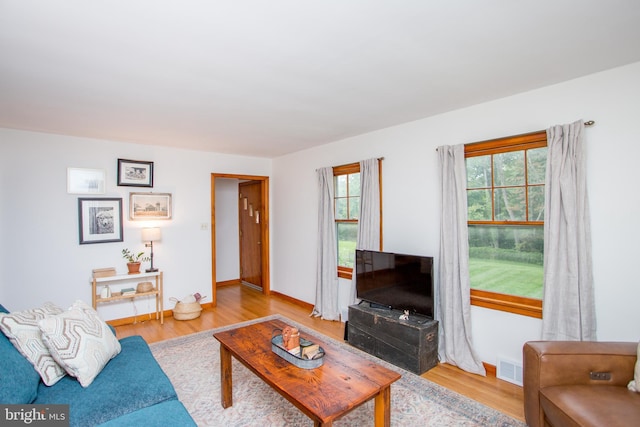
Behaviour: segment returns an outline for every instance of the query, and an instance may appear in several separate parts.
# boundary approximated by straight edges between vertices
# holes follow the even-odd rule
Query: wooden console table
[[[97,304],[129,298],[132,299],[145,296],[155,296],[156,302],[156,319],[159,319],[162,325],[164,319],[163,312],[163,271],[157,271],[155,272],[147,272],[135,274],[126,274],[103,277],[92,278],[92,303],[94,310],[97,310]],[[147,278],[155,278],[155,287],[151,291],[126,295],[122,295],[118,292],[112,291],[111,296],[106,298],[101,297],[97,290],[97,286],[109,286],[120,281],[123,285],[122,287],[132,287],[126,286],[122,282],[131,281],[140,282]]]

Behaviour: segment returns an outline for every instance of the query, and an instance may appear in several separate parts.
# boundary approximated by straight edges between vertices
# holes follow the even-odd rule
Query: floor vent
[[[497,378],[510,382],[517,385],[522,386],[523,384],[523,369],[521,363],[510,360],[504,359],[499,358],[497,366]]]

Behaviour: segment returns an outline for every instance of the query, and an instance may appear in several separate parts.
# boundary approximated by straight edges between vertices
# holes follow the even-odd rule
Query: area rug
[[[232,358],[233,380],[233,406],[224,410],[221,405],[219,343],[212,335],[216,332],[270,319],[278,318],[291,325],[297,326],[302,333],[309,332],[342,346],[345,350],[359,354],[401,374],[402,378],[391,385],[391,426],[506,426],[527,427],[523,423],[504,414],[418,376],[367,354],[349,345],[320,334],[279,315],[274,315],[221,328],[214,329],[156,343],[150,345],[152,352],[172,382],[180,399],[199,426],[223,426],[227,427],[246,426],[313,426],[313,422],[288,401],[277,393],[244,366]],[[373,425],[374,406],[371,400],[334,422],[337,427]]]

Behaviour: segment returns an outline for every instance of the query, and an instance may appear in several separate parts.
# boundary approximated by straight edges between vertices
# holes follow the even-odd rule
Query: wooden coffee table
[[[273,352],[271,346],[271,339],[274,329],[281,329],[287,324],[275,319],[217,333],[213,335],[220,343],[221,371],[221,403],[224,408],[232,406],[232,372],[231,355],[234,357],[314,421],[314,426],[331,426],[333,421],[356,407],[373,398],[375,403],[374,417],[376,426],[390,426],[390,385],[402,376],[374,362],[344,349],[340,346],[321,339],[315,335],[302,332],[300,336],[320,345],[325,351],[323,366],[313,369],[302,369],[288,362]]]

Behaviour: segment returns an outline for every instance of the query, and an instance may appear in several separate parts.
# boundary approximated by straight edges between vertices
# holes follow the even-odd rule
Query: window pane
[[[547,153],[547,147],[542,147],[544,148],[531,149],[527,151],[527,168],[528,184],[532,185],[535,184],[544,184],[545,180]]]
[[[466,159],[467,179],[467,188],[471,189],[476,188],[487,188],[491,187],[491,156],[485,156],[471,157]]]
[[[347,175],[337,175],[339,176],[335,176],[335,193],[334,197],[346,197],[347,195]]]
[[[347,198],[339,198],[335,199],[335,219],[348,219],[347,204]]]
[[[524,151],[516,151],[497,154],[493,155],[494,161],[494,186],[504,186],[525,185],[525,180],[524,155]]]
[[[360,205],[360,197],[350,197],[349,200],[349,219],[359,219]]]
[[[474,220],[478,221],[483,220],[489,221],[492,220],[492,213],[491,190],[467,190],[468,216],[468,220]]]
[[[543,226],[497,226],[469,225],[469,267],[471,287],[475,289],[533,298],[542,299],[543,265]]]
[[[353,269],[354,265],[357,231],[358,226],[357,223],[337,223],[338,257],[338,266],[349,267]]]
[[[495,213],[495,221],[522,221],[526,220],[525,215],[526,204],[525,203],[525,191],[524,187],[518,187],[514,188],[497,188],[494,193]]]
[[[544,221],[544,186],[536,186],[534,187],[529,187],[529,216],[528,221]]]
[[[360,196],[361,191],[360,178],[360,173],[353,173],[355,174],[350,174],[348,175],[349,185],[349,196]]]

